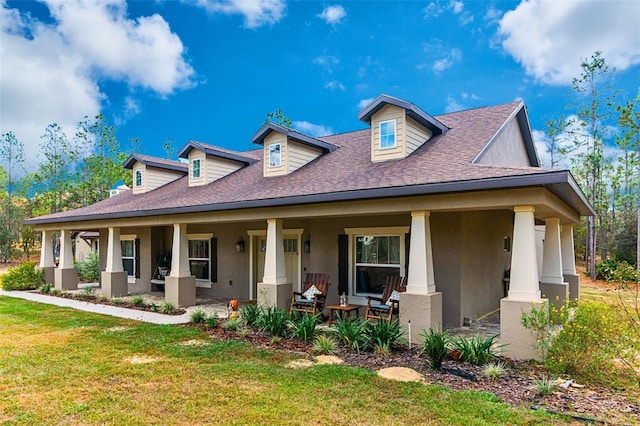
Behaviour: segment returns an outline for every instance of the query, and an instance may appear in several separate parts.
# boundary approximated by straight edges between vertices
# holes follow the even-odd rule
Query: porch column
[[[71,234],[70,230],[61,230],[60,241],[60,254],[59,265],[54,272],[54,280],[55,288],[61,290],[77,290],[78,280],[77,272],[74,267],[71,237]]]
[[[45,283],[54,283],[54,273],[55,265],[53,256],[52,235],[52,231],[42,231],[41,240],[41,254],[40,258],[39,269],[43,271],[43,277]]]
[[[101,274],[101,291],[103,295],[110,298],[126,296],[128,293],[128,284],[127,273],[123,267],[120,236],[120,228],[114,227],[108,228],[107,247],[105,270]]]
[[[267,219],[267,236],[265,258],[264,274],[262,282],[257,284],[257,299],[259,304],[265,306],[276,306],[282,309],[288,309],[292,290],[292,283],[288,278],[286,274],[283,239],[283,219]]]
[[[196,304],[196,296],[195,277],[191,275],[188,257],[188,249],[187,228],[187,224],[174,224],[171,266],[170,274],[165,279],[165,300],[179,307],[192,306]]]
[[[543,245],[543,258],[542,275],[540,284],[541,294],[559,309],[564,304],[567,297],[568,285],[564,282],[562,270],[562,262],[560,236],[560,222],[559,218],[546,218],[545,237]]]
[[[417,331],[412,334],[412,342],[421,343],[420,329],[438,329],[442,328],[442,293],[436,291],[433,262],[430,226],[430,211],[415,211],[410,214],[412,215],[411,228],[407,287],[406,292],[400,294],[400,310],[399,315],[400,323],[406,328],[410,321],[412,329]]]
[[[501,328],[500,341],[507,344],[504,349],[504,353],[512,358],[531,359],[538,357],[535,345],[536,339],[532,332],[524,328],[521,324],[521,316],[523,312],[528,312],[534,307],[541,308],[547,306],[548,300],[542,299],[538,279],[536,252],[534,206],[514,206],[515,215],[514,222],[510,285],[508,296],[501,300]]]
[[[580,293],[579,276],[576,272],[574,246],[573,229],[573,225],[562,225],[561,242],[562,268],[563,280],[568,283],[569,298],[576,300],[580,300]]]

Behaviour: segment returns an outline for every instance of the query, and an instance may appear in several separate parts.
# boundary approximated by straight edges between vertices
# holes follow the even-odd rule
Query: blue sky
[[[578,75],[580,59],[602,50],[609,64],[617,68],[616,83],[628,99],[636,95],[640,80],[640,2],[632,1],[399,1],[344,1],[330,2],[269,0],[101,1],[49,1],[37,2],[0,0],[0,133],[11,131],[25,144],[30,164],[37,164],[40,138],[47,124],[57,121],[71,137],[79,119],[102,112],[117,128],[122,148],[129,149],[128,138],[137,137],[142,141],[142,153],[164,157],[162,142],[171,137],[178,149],[191,139],[238,150],[249,150],[251,137],[263,124],[267,113],[280,108],[301,132],[316,136],[365,128],[356,115],[368,101],[383,93],[411,101],[432,115],[524,99],[536,138],[541,140],[544,118],[566,114],[571,78]]]

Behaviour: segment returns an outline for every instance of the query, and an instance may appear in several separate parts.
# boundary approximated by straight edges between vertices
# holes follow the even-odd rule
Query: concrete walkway
[[[38,293],[23,291],[8,291],[0,290],[0,296],[4,296],[18,298],[35,302],[48,304],[76,309],[84,311],[140,321],[149,323],[160,324],[184,324],[190,322],[190,314],[195,309],[201,308],[210,313],[214,312],[218,313],[219,317],[226,317],[226,308],[223,315],[219,306],[201,306],[199,305],[186,308],[187,313],[180,315],[169,315],[126,308],[82,301],[47,295]]]

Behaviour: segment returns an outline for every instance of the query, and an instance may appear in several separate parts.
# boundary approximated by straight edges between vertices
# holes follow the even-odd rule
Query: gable
[[[509,121],[479,155],[475,162],[481,164],[500,166],[533,166],[530,162],[525,143],[522,130],[516,118],[512,117]]]

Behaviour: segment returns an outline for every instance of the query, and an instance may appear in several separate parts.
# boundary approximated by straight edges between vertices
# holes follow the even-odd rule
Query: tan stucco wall
[[[82,261],[92,252],[92,248],[90,244],[79,236],[75,237],[75,259],[78,261]],[[91,241],[93,240],[88,240]]]

